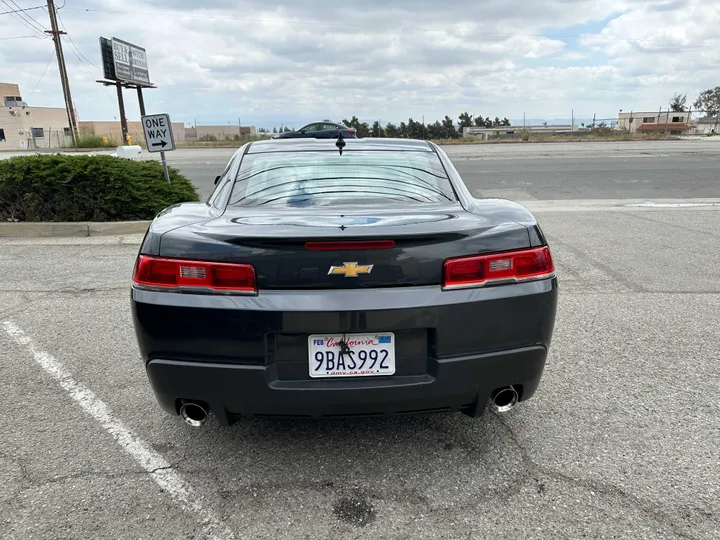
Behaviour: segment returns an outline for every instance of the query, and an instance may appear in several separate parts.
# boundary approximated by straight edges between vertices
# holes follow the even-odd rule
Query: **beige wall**
[[[12,83],[4,83],[0,82],[0,107],[4,106],[4,99],[1,99],[5,96],[21,96],[19,88],[19,85]]]
[[[199,125],[196,127],[186,128],[186,136],[187,140],[199,140],[205,137],[212,136],[219,140],[232,139],[237,135],[242,136],[257,136],[256,126],[219,125],[213,126],[203,126]]]
[[[618,129],[625,130],[631,133],[636,133],[639,127],[643,125],[672,124],[673,118],[678,117],[682,119],[680,123],[690,124],[691,120],[689,112],[673,112],[663,111],[661,112],[656,111],[652,112],[620,112],[618,116]],[[644,120],[652,120],[647,122]],[[671,129],[671,125],[668,129]]]
[[[94,133],[94,135],[101,137],[108,137],[108,139],[118,144],[122,144],[122,135],[121,126],[119,121],[80,121],[79,124],[80,133]],[[131,144],[145,144],[142,126],[141,122],[128,122],[128,134],[131,138]],[[176,143],[185,141],[185,129],[183,123],[172,122],[172,126],[173,136]]]
[[[32,107],[23,105],[9,107],[5,106],[5,96],[22,97],[19,86],[13,83],[0,83],[0,127],[3,131],[5,141],[0,140],[0,149],[39,148],[59,148],[71,142],[68,119],[65,109],[59,108]],[[42,136],[39,136],[39,130],[42,130]],[[32,134],[35,127],[35,135]]]
[[[716,117],[709,119],[703,119],[697,123],[696,134],[712,134],[713,132],[720,133],[720,118]]]
[[[0,128],[4,131],[5,141],[0,141],[0,149],[39,148],[59,148],[70,143],[72,139],[67,129],[69,125],[65,109],[33,107],[6,107],[0,106]],[[43,137],[33,137],[32,128],[42,128]]]

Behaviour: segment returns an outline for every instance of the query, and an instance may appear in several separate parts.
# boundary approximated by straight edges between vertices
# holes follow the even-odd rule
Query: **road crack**
[[[519,452],[524,466],[529,472],[531,477],[544,475],[557,481],[567,483],[591,492],[624,500],[660,525],[669,528],[677,537],[687,540],[700,540],[699,538],[684,531],[678,523],[658,504],[643,499],[617,486],[593,480],[573,476],[542,465],[533,460],[526,449],[519,440],[511,426],[507,423],[496,413],[491,413],[504,428]],[[694,513],[713,523],[719,523],[712,518],[712,513],[700,508],[693,508]],[[687,519],[677,515],[677,519]],[[544,483],[541,490],[544,491]],[[540,492],[540,483],[538,487]]]

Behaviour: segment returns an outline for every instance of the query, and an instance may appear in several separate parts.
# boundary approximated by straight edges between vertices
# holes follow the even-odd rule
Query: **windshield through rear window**
[[[437,155],[431,152],[353,152],[343,154],[326,152],[308,152],[249,154],[243,157],[228,205],[279,206],[292,207],[406,203],[421,204],[436,204],[456,200],[451,184]]]

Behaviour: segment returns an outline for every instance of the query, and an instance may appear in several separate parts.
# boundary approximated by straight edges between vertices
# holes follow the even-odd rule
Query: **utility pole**
[[[77,144],[77,135],[78,127],[72,100],[62,46],[61,39],[61,35],[67,33],[59,30],[54,2],[54,0],[47,0],[47,5],[51,26],[51,30],[45,32],[52,35],[55,47],[58,65],[68,117],[69,124],[74,144]]]

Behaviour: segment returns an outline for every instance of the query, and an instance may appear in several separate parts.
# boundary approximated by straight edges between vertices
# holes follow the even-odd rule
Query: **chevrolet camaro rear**
[[[235,153],[207,202],[174,205],[160,213],[149,227],[135,265],[131,297],[134,326],[149,380],[162,409],[200,426],[211,411],[224,426],[242,417],[352,417],[456,411],[479,417],[489,405],[502,412],[533,396],[540,382],[554,329],[557,299],[557,282],[552,257],[543,233],[529,210],[507,200],[474,198],[443,151],[431,142],[387,139],[267,141],[249,143]]]

